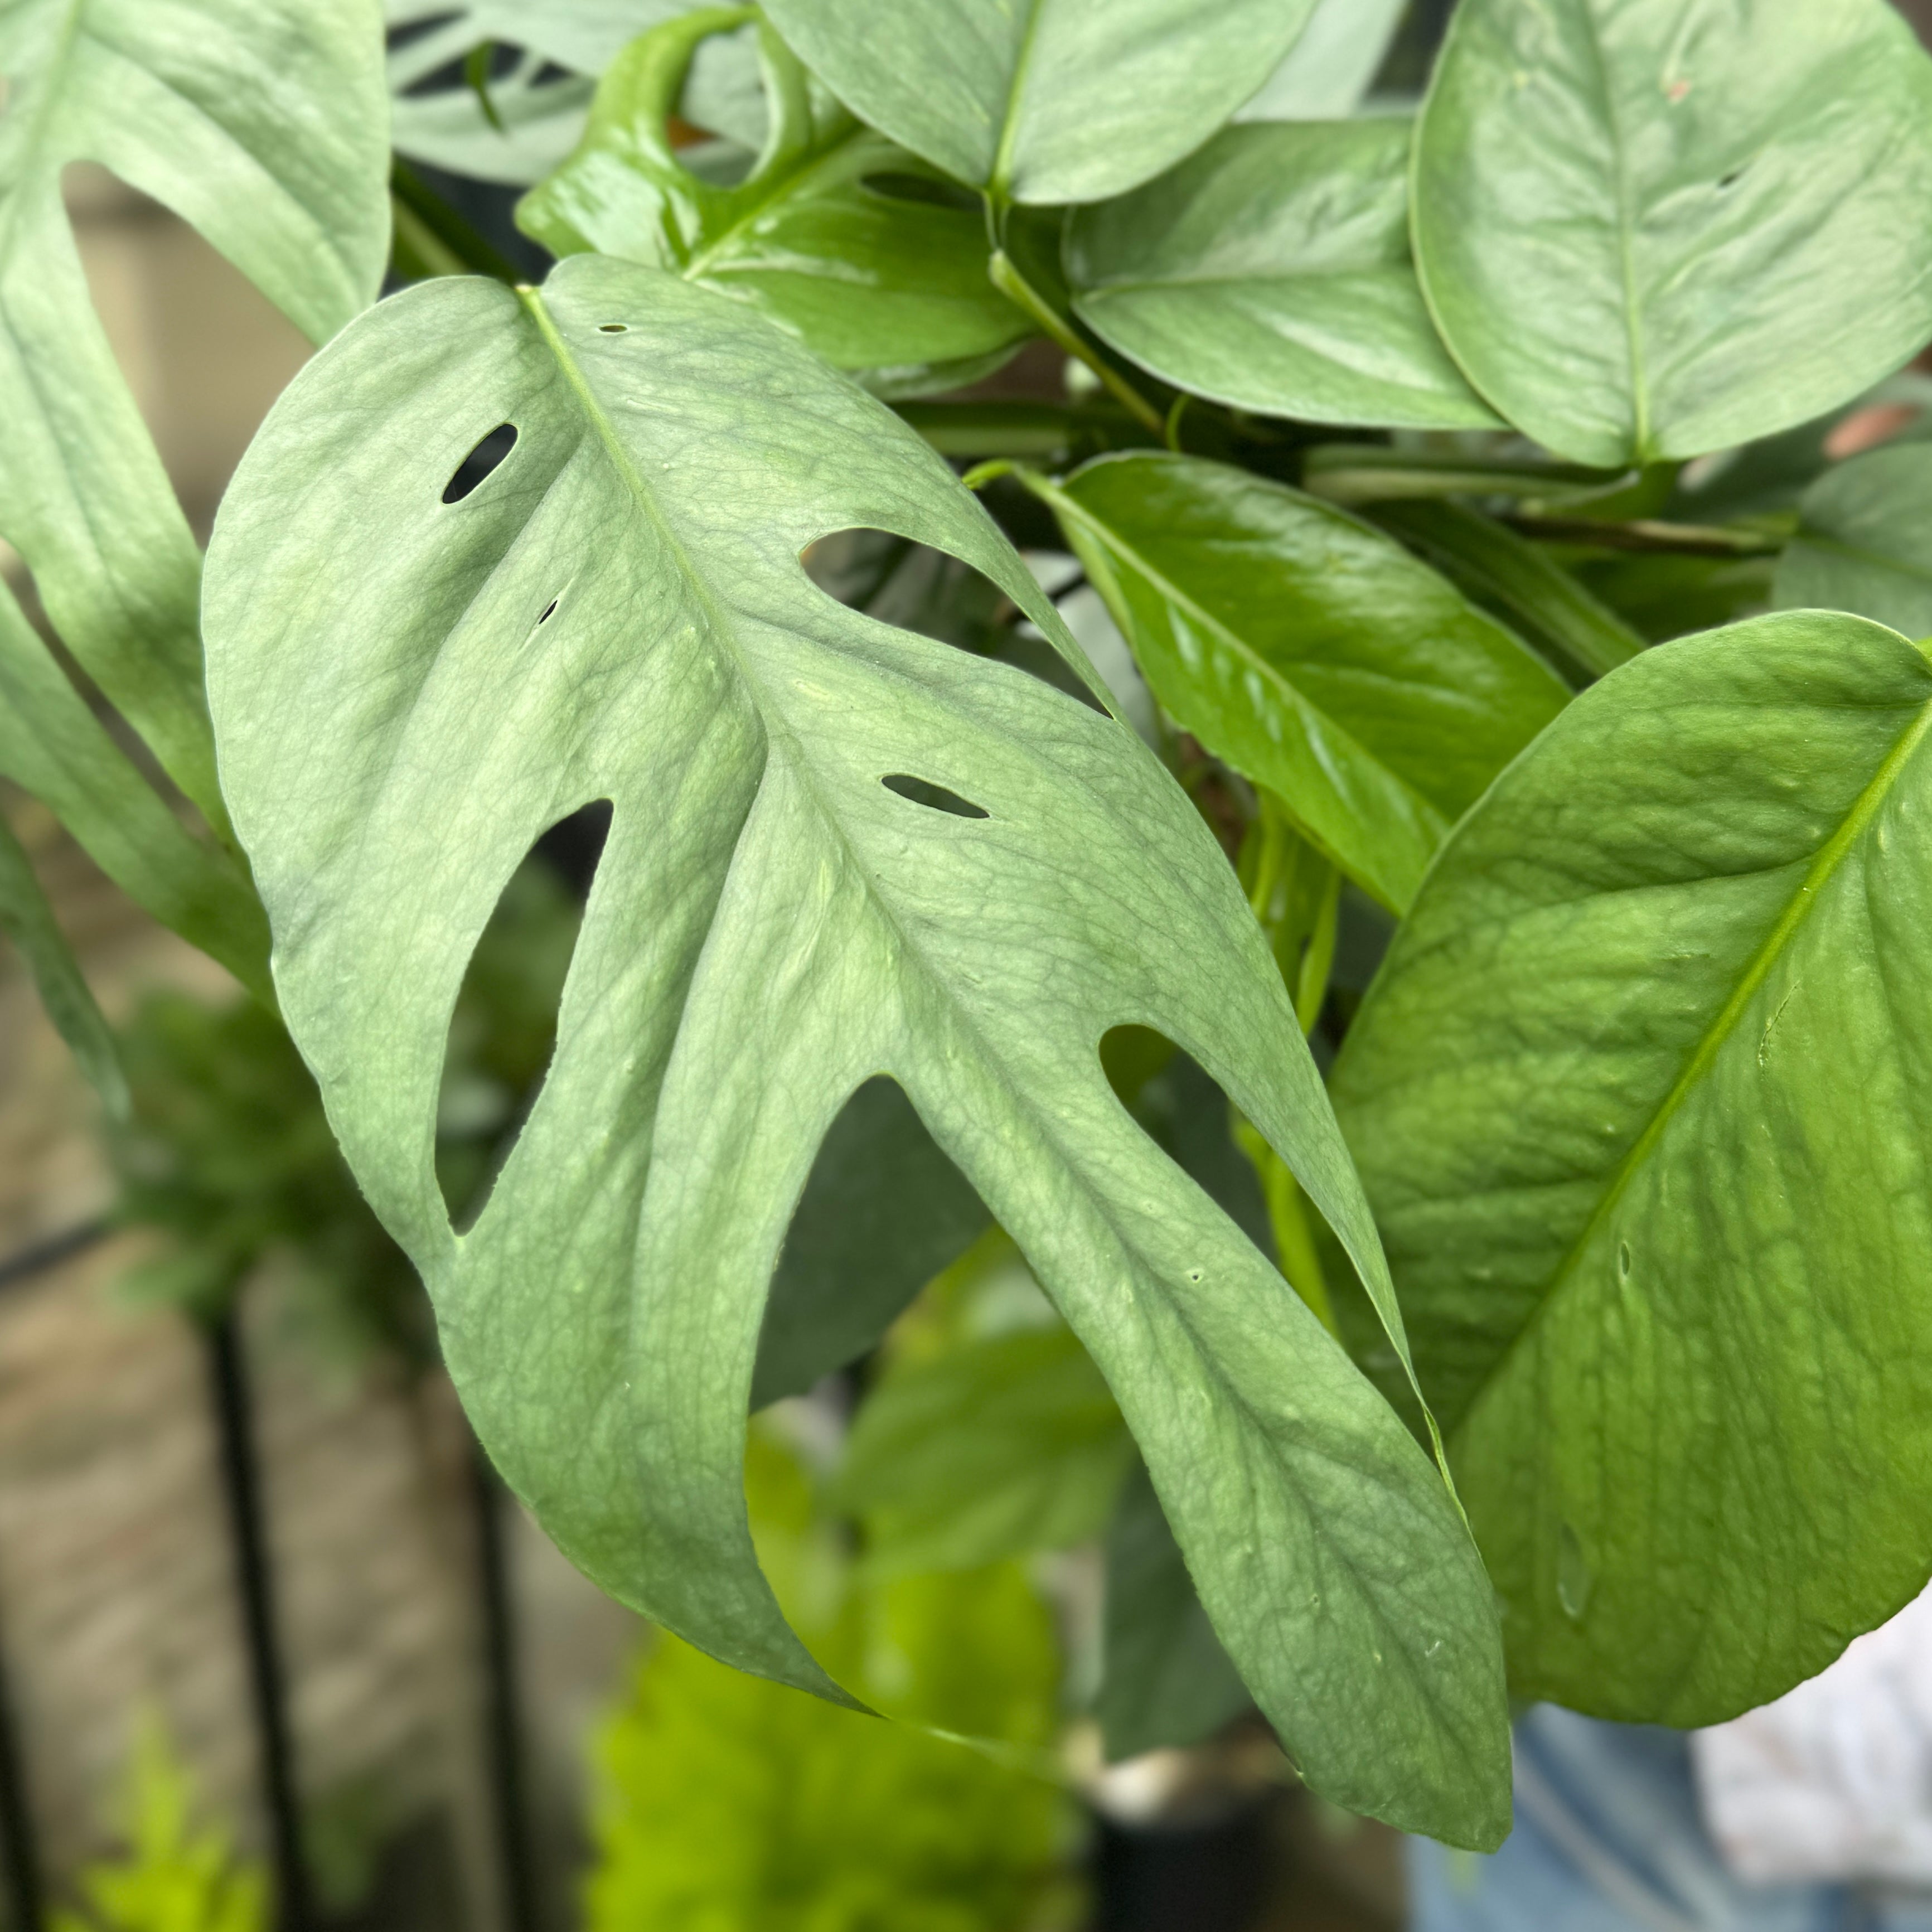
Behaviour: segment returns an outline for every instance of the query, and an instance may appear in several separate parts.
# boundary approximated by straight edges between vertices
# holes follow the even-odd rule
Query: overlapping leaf
[[[1648,651],[1580,697],[1464,821],[1436,865],[1348,1039],[1332,1088],[1382,1227],[1473,1525],[1502,1593],[1514,1690],[1611,1717],[1692,1726],[1727,1718],[1810,1675],[1923,1586],[1932,1486],[1932,1317],[1924,1291],[1932,1222],[1928,1011],[1932,1009],[1932,665],[1898,634],[1856,616],[1806,611],[1766,617]]]
[[[308,0],[23,0],[0,13],[0,413],[8,439],[0,470],[0,536],[25,556],[52,621],[74,655],[145,737],[182,789],[212,816],[219,812],[196,638],[198,553],[94,314],[62,200],[62,172],[74,161],[95,160],[191,222],[315,340],[323,340],[374,296],[387,243],[380,19],[376,0],[317,7]]]
[[[1470,0],[1456,10],[1418,133],[1414,219],[1418,267],[1442,334],[1480,392],[1514,423],[1558,453],[1605,468],[1714,451],[1804,422],[1887,375],[1932,337],[1932,63],[1886,0],[1796,0],[1744,9],[1719,0]]]
[[[1340,119],[1354,112],[1364,99],[1394,38],[1405,10],[1403,0],[1318,0],[1306,26],[1287,57],[1256,94],[1237,112],[1236,121],[1299,121]]]
[[[1932,444],[1916,441],[1869,452],[1834,466],[1811,487],[1802,499],[1800,526],[1779,562],[1774,585],[1774,602],[1786,609],[1808,607],[1849,610],[1882,622],[1915,639],[1932,636]]]
[[[565,164],[519,204],[519,225],[559,256],[592,248],[679,272],[704,286],[746,301],[792,328],[825,362],[859,373],[879,392],[899,395],[955,386],[1003,359],[1030,332],[1028,321],[990,284],[985,218],[976,205],[949,206],[949,184],[927,164],[860,125],[813,88],[802,67],[766,28],[763,49],[772,128],[764,153],[748,178],[728,188],[701,182],[673,153],[666,130],[694,51],[710,38],[748,21],[749,10],[711,8],[665,26],[629,46],[603,77],[583,141]]]
[[[1138,454],[1096,459],[1060,484],[1028,479],[1048,502],[1129,638],[1150,686],[1166,709],[1204,745],[1281,800],[1314,840],[1365,887],[1396,910],[1406,907],[1447,830],[1498,770],[1560,710],[1568,694],[1552,670],[1433,572],[1348,513],[1267,480],[1197,458]]]
[[[772,0],[765,10],[806,64],[862,119],[962,182],[1003,200],[1047,205],[1094,200],[1120,193],[1159,172],[1200,144],[1251,96],[1289,50],[1312,10],[1313,0],[1222,0],[1208,8],[1192,0],[904,0],[887,9],[852,6],[847,0]]]
[[[1078,314],[1110,345],[1174,386],[1244,409],[1314,421],[1426,428],[1495,427],[1498,420],[1472,390],[1435,332],[1411,262],[1408,204],[1409,124],[1394,118],[1230,128],[1168,173],[1120,198],[1078,211],[1069,225],[1064,259]]]
[[[1374,1238],[1274,968],[1212,838],[1128,728],[1014,669],[866,620],[810,586],[800,553],[836,530],[880,527],[950,550],[990,577],[1077,660],[1048,604],[936,457],[885,411],[742,307],[646,268],[588,256],[562,262],[539,294],[465,280],[422,285],[366,316],[296,380],[242,466],[218,526],[208,590],[211,690],[231,802],[276,928],[278,986],[352,1166],[431,1286],[450,1365],[492,1455],[568,1551],[610,1588],[729,1660],[830,1692],[757,1570],[742,1502],[743,1420],[767,1281],[814,1149],[845,1098],[868,1075],[890,1072],[1028,1258],[1104,1373],[1138,1441],[1223,1638],[1312,1780],[1339,1801],[1465,1842],[1493,1844],[1505,1825],[1507,1762],[1490,1591],[1442,1481],[1404,1430],[1249,1242],[1142,1132],[1108,1090],[1096,1048],[1110,1026],[1136,1020],[1185,1044],[1288,1159],[1390,1308]],[[550,1072],[480,1218],[460,1238],[446,1219],[430,1156],[442,1042],[466,959],[502,886],[544,826],[596,796],[615,813],[564,995]],[[446,505],[444,483],[476,441],[507,421],[517,444],[479,488]]]

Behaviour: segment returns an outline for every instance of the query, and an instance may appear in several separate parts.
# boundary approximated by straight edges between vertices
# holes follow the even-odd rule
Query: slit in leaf
[[[554,598],[545,608],[537,620],[538,625],[541,626],[548,621],[557,609],[560,600]]]
[[[446,505],[458,502],[470,495],[507,458],[518,439],[516,427],[506,422],[496,426],[478,441],[458,466],[442,494],[441,501]]]
[[[554,1053],[560,1002],[581,922],[582,902],[595,872],[610,808],[601,802],[547,831],[510,878],[472,952],[452,1016],[438,1100],[436,1173],[452,1225],[462,1232],[477,1219],[536,1099]]]
[[[984,820],[992,816],[986,809],[946,788],[910,775],[896,774],[884,776],[880,782],[885,788],[916,805],[964,818]]]
[[[620,322],[608,322],[598,326],[600,332],[614,334],[628,332],[628,326]]]

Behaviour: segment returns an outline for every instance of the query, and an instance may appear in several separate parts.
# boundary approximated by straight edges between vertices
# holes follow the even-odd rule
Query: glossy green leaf
[[[1512,422],[1558,454],[1606,468],[1714,450],[1797,424],[1855,394],[1909,358],[1932,331],[1932,64],[1886,0],[1795,0],[1747,8],[1721,0],[1469,0],[1456,10],[1418,132],[1414,216],[1418,268],[1442,332],[1478,390]]]
[[[1108,1759],[1114,1762],[1158,1748],[1192,1745],[1203,1741],[1249,1707],[1251,1700],[1213,1630],[1144,1468],[1137,1466],[1129,1477],[1107,1537],[1103,1638],[1104,1676],[1096,1707]]]
[[[0,532],[32,567],[49,617],[76,658],[145,738],[182,788],[212,818],[221,812],[201,683],[196,622],[199,558],[194,543],[94,313],[62,201],[62,172],[76,161],[94,160],[188,220],[311,337],[322,340],[374,297],[388,249],[381,20],[374,0],[16,0],[0,20],[0,416],[8,439],[0,472]]]
[[[986,1210],[974,1190],[934,1142],[902,1090],[888,1080],[862,1085],[829,1130],[786,1237],[763,1320],[751,1398],[754,1408],[808,1389],[822,1376],[854,1362],[870,1349],[926,1282],[958,1258],[988,1224]]]
[[[1932,636],[1932,443],[1914,442],[1861,454],[1831,468],[1802,498],[1800,527],[1779,562],[1774,584],[1774,601],[1784,608],[1814,608],[1848,610],[1881,622],[1914,639]]]
[[[110,736],[3,586],[0,586],[0,774],[34,795],[58,818],[106,876],[152,916],[206,952],[257,992],[268,993],[267,926],[243,870],[226,852],[190,833]]]
[[[1133,1454],[1132,1442],[1106,1381],[1070,1330],[1058,1327],[988,1336],[889,1374],[861,1407],[833,1488],[835,1503],[866,1517],[870,1559],[884,1572],[970,1568],[1034,1551],[1066,1547],[1099,1535],[1107,1524]]]
[[[49,1018],[70,1048],[82,1070],[113,1114],[124,1117],[128,1106],[128,1086],[112,1036],[34,874],[30,862],[10,826],[0,818],[0,930],[12,942],[27,968]]]
[[[1405,908],[1448,829],[1493,777],[1562,708],[1568,693],[1554,672],[1429,568],[1348,513],[1274,483],[1197,458],[1135,454],[1096,459],[1060,485],[1028,479],[1048,502],[1120,626],[1161,705],[1203,745],[1279,797],[1318,846],[1386,904]]]
[[[882,528],[949,551],[990,577],[1077,663],[1052,608],[946,466],[909,429],[742,305],[632,262],[579,256],[522,295],[479,280],[422,284],[361,319],[285,392],[230,488],[210,556],[210,688],[231,803],[275,928],[277,986],[352,1167],[430,1286],[450,1368],[490,1453],[568,1552],[609,1588],[728,1660],[830,1694],[834,1688],[784,1623],[754,1559],[741,1494],[744,1419],[767,1283],[814,1151],[850,1093],[888,1071],[1027,1258],[1104,1372],[1148,1461],[1218,1627],[1313,1784],[1342,1802],[1461,1840],[1494,1844],[1507,1823],[1507,1753],[1490,1589],[1440,1476],[1252,1245],[1136,1125],[1106,1085],[1096,1048],[1111,1026],[1138,1021],[1186,1045],[1289,1161],[1390,1308],[1375,1238],[1275,968],[1210,832],[1129,728],[1017,670],[868,620],[810,584],[800,554],[835,530]],[[455,990],[501,886],[545,826],[598,796],[615,812],[570,972],[547,1080],[478,1220],[460,1238],[449,1227],[430,1160],[438,1076]],[[440,500],[465,452],[501,422],[520,432],[508,458],[460,502]]]
[[[1043,206],[1091,201],[1119,194],[1157,173],[1198,146],[1250,97],[1292,46],[1312,9],[1313,0],[1222,0],[1206,9],[1193,0],[904,0],[887,9],[853,6],[848,0],[771,0],[764,10],[806,64],[863,120],[961,181],[1002,200]]]
[[[1069,224],[1064,256],[1077,314],[1109,345],[1174,386],[1246,410],[1313,421],[1423,428],[1494,428],[1498,420],[1471,389],[1435,331],[1411,263],[1408,210],[1408,122],[1377,119],[1230,128],[1168,173],[1123,197],[1077,212]]]
[[[1719,1720],[1779,1694],[1918,1594],[1929,1568],[1923,1526],[1932,1497],[1932,1330],[1923,1288],[1932,1225],[1927,1012],[1932,994],[1932,665],[1898,634],[1855,616],[1810,612],[1772,616],[1650,650],[1585,693],[1493,788],[1444,849],[1347,1040],[1332,1088],[1376,1210],[1472,1521],[1503,1598],[1513,1690],[1604,1715],[1688,1726]]]
[[[1360,106],[1385,57],[1405,10],[1405,0],[1318,0],[1300,36],[1273,76],[1234,117],[1238,122],[1331,120],[1346,118]]]
[[[694,177],[671,149],[665,128],[697,47],[751,18],[748,10],[711,8],[670,23],[634,43],[601,81],[584,140],[563,166],[519,203],[519,226],[559,256],[591,249],[664,268],[755,307],[794,331],[822,360],[859,373],[879,392],[899,396],[955,386],[1002,359],[1031,332],[1028,320],[990,285],[984,214],[927,164],[859,124],[812,88],[805,71],[767,28],[764,52],[773,117],[772,137],[751,176],[736,187],[715,187]]]

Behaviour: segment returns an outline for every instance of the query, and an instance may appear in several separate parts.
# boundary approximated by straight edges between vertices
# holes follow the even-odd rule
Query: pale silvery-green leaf
[[[1119,194],[1157,173],[1198,146],[1253,94],[1293,44],[1313,7],[1309,0],[899,0],[890,8],[856,7],[848,0],[772,0],[765,11],[806,64],[862,119],[964,182],[1001,200],[1046,205],[1091,201]]]
[[[112,1034],[76,962],[17,838],[4,819],[0,819],[0,929],[16,948],[32,979],[48,1016],[112,1114],[124,1118],[128,1108],[128,1089]]]
[[[704,0],[388,0],[386,14],[390,28],[415,29],[391,55],[392,86],[405,88],[488,41],[526,48],[576,74],[595,77],[637,36],[700,5]]]
[[[1216,844],[1177,788],[1128,727],[1017,670],[864,618],[810,584],[800,554],[836,530],[880,528],[948,550],[989,577],[1078,664],[1050,604],[939,458],[885,410],[742,306],[636,264],[586,255],[561,263],[540,293],[462,279],[419,285],[364,316],[297,378],[242,464],[215,532],[207,599],[211,691],[229,796],[275,929],[278,988],[352,1167],[430,1286],[450,1366],[490,1452],[566,1550],[609,1588],[728,1660],[831,1694],[835,1688],[786,1626],[755,1564],[742,1498],[744,1420],[767,1282],[814,1150],[849,1093],[888,1072],[1026,1257],[1106,1376],[1147,1459],[1220,1630],[1312,1783],[1341,1802],[1464,1842],[1494,1844],[1506,1825],[1507,1757],[1490,1591],[1438,1474],[1264,1259],[1121,1108],[1099,1064],[1102,1035],[1129,1021],[1162,1030],[1209,1069],[1291,1164],[1372,1282],[1386,1288],[1374,1235],[1279,979]],[[520,1138],[472,1227],[451,1228],[432,1167],[434,1103],[450,1013],[469,955],[502,886],[544,828],[597,797],[615,812],[563,997],[554,1060]],[[441,500],[465,452],[500,422],[519,431],[503,464],[460,502]]]
[[[1077,314],[1108,344],[1177,387],[1243,409],[1312,421],[1419,428],[1497,428],[1498,420],[1472,390],[1436,333],[1412,266],[1408,212],[1408,122],[1391,119],[1229,128],[1169,172],[1118,200],[1078,211],[1068,226],[1064,262]]]
[[[1053,507],[1164,708],[1208,748],[1280,799],[1312,840],[1369,891],[1395,910],[1406,908],[1448,829],[1492,778],[1561,709],[1568,694],[1552,670],[1434,572],[1350,513],[1268,480],[1195,458],[1136,453],[1098,458],[1060,484],[1025,479]]]
[[[1798,424],[1856,394],[1909,358],[1932,334],[1932,63],[1886,0],[1790,0],[1748,7],[1713,0],[1468,0],[1455,11],[1418,133],[1414,216],[1418,268],[1442,334],[1477,388],[1510,421],[1558,454],[1606,469],[1716,450]]]
[[[0,536],[22,554],[59,635],[190,797],[213,818],[220,814],[201,686],[196,625],[199,555],[96,316],[62,202],[62,172],[74,161],[94,160],[190,221],[314,340],[322,340],[375,296],[388,242],[381,22],[377,0],[18,0],[0,11],[0,406],[8,440],[0,468]]]
[[[956,386],[1004,359],[1032,332],[1029,321],[991,285],[986,224],[980,207],[946,205],[959,193],[926,164],[859,124],[812,88],[802,67],[767,28],[763,52],[772,112],[770,140],[746,179],[728,188],[698,179],[672,149],[667,128],[695,50],[752,18],[748,9],[712,8],[661,27],[628,46],[602,77],[583,140],[565,164],[518,204],[518,226],[558,256],[591,249],[665,268],[760,310],[798,334],[820,359],[858,374],[877,392],[896,397]]]
[[[1854,456],[1827,470],[1802,499],[1800,526],[1780,560],[1774,583],[1774,601],[1782,608],[1835,608],[1870,617],[1916,639],[1932,636],[1932,444],[1915,441]]]
[[[1808,611],[1771,616],[1648,650],[1578,698],[1462,823],[1436,864],[1346,1040],[1332,1090],[1376,1209],[1471,1519],[1502,1594],[1513,1690],[1618,1718],[1691,1726],[1721,1720],[1780,1694],[1913,1597],[1925,1582],[1932,1484],[1932,1313],[1927,1309],[1932,976],[1932,664],[1898,634],[1856,616]]]
[[[1318,0],[1305,28],[1286,59],[1257,93],[1233,117],[1238,122],[1281,122],[1339,119],[1350,116],[1360,106],[1381,66],[1405,10],[1405,0]]]

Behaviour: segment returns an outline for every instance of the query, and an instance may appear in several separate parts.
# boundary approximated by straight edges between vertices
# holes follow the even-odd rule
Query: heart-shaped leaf
[[[8,442],[0,471],[0,534],[26,557],[52,624],[81,664],[144,737],[176,781],[212,818],[221,813],[202,692],[196,621],[199,554],[94,312],[62,202],[63,172],[75,161],[96,161],[188,220],[313,339],[321,341],[374,297],[387,251],[386,151],[380,7],[369,0],[18,0],[0,16],[0,414]]]
[[[1192,458],[1136,453],[1096,459],[1059,484],[1029,475],[1028,483],[1054,507],[1069,539],[1128,638],[1150,686],[1167,711],[1210,749],[1279,797],[1322,850],[1386,904],[1405,908],[1449,828],[1492,778],[1562,708],[1568,694],[1550,668],[1427,566],[1347,512],[1246,472]]]
[[[802,66],[766,28],[763,47],[772,130],[750,176],[729,188],[699,180],[671,150],[666,130],[694,52],[708,39],[751,20],[751,10],[711,8],[666,25],[627,48],[601,81],[584,140],[566,164],[518,205],[518,225],[559,256],[590,249],[659,266],[756,307],[792,329],[825,362],[859,373],[879,393],[898,396],[956,386],[1000,362],[1031,332],[1026,318],[990,284],[986,226],[981,208],[926,164],[866,128],[815,92]]]
[[[1254,93],[1297,40],[1314,0],[1221,0],[1209,8],[1193,0],[901,0],[889,8],[856,7],[848,0],[771,0],[764,10],[807,65],[862,118],[957,178],[1003,201],[1047,205],[1090,201],[1119,194],[1157,173],[1198,146]]]
[[[1496,427],[1497,418],[1472,390],[1435,332],[1411,262],[1408,208],[1408,123],[1391,118],[1230,128],[1168,173],[1123,197],[1077,212],[1068,225],[1064,260],[1078,315],[1110,345],[1175,386],[1244,409],[1313,421],[1426,428]]]
[[[1450,839],[1396,940],[1336,1065],[1332,1090],[1377,1213],[1474,1526],[1505,1602],[1512,1689],[1618,1718],[1692,1726],[1725,1719],[1811,1675],[1923,1587],[1932,1484],[1932,1323],[1924,1291],[1932,1234],[1932,1072],[1923,1017],[1932,1000],[1932,664],[1898,634],[1857,617],[1809,611],[1769,616],[1649,650],[1586,692],[1502,778]]]
[[[1105,1375],[1146,1458],[1224,1641],[1312,1781],[1340,1802],[1466,1843],[1494,1844],[1507,1824],[1507,1754],[1490,1591],[1444,1485],[1408,1433],[1260,1255],[1122,1108],[1100,1065],[1102,1036],[1135,1022],[1184,1044],[1287,1159],[1393,1314],[1374,1235],[1279,978],[1218,847],[1173,782],[1127,726],[1014,668],[868,620],[811,584],[800,553],[836,530],[879,528],[950,551],[996,582],[1094,682],[1048,602],[943,463],[888,412],[741,305],[636,264],[579,256],[535,292],[452,279],[411,289],[362,319],[291,386],[236,476],[212,550],[207,603],[212,698],[230,800],[275,930],[278,988],[352,1166],[430,1286],[452,1371],[490,1453],[568,1552],[609,1588],[732,1663],[836,1694],[781,1616],[753,1556],[741,1492],[745,1415],[767,1282],[815,1148],[849,1094],[888,1072],[1022,1250]],[[614,814],[563,996],[551,1069],[480,1217],[460,1235],[448,1222],[430,1162],[436,1095],[452,1002],[496,894],[544,828],[596,797]],[[445,482],[487,430],[517,428],[508,458],[454,503]]]
[[[1468,0],[1455,11],[1417,135],[1414,220],[1418,268],[1442,333],[1479,392],[1512,422],[1558,454],[1603,467],[1693,456],[1798,424],[1856,394],[1909,358],[1932,332],[1932,63],[1886,0],[1799,0],[1741,8],[1731,0]]]
[[[1774,585],[1774,601],[1784,608],[1815,608],[1847,610],[1884,623],[1914,639],[1932,636],[1932,445],[1916,440],[1858,455],[1832,467],[1804,494],[1799,527],[1779,562]]]

